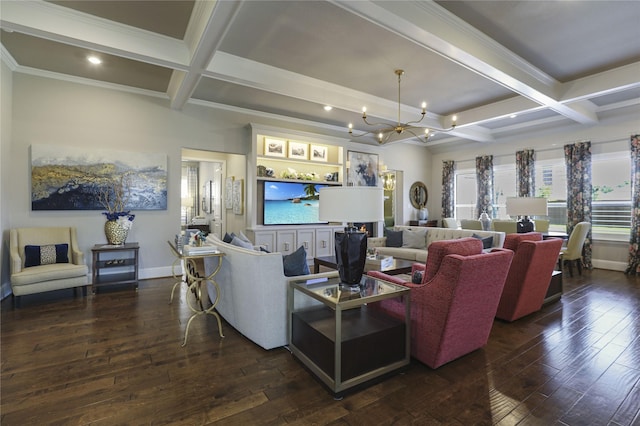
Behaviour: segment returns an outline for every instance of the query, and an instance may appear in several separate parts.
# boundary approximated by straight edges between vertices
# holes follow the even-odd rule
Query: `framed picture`
[[[33,144],[31,148],[31,207],[32,211],[51,210],[105,210],[104,197],[114,199],[116,188],[123,187],[124,210],[167,210],[167,155],[160,153],[122,151],[87,147]],[[126,181],[121,180],[127,175]]]
[[[307,160],[308,158],[308,144],[304,143],[289,141],[288,146],[288,158],[294,159],[298,159]]]
[[[277,139],[265,138],[264,141],[264,156],[282,157],[286,157],[285,146],[287,141]]]
[[[225,205],[226,209],[232,209],[233,207],[233,187],[234,177],[230,176],[225,178]]]
[[[347,177],[347,184],[350,186],[378,186],[378,155],[374,154],[352,151],[348,151],[347,159],[349,166]]]
[[[327,162],[328,149],[327,146],[319,145],[313,145],[313,143],[310,147],[310,158],[312,161]]]
[[[233,180],[233,213],[239,215],[243,215],[243,179]]]

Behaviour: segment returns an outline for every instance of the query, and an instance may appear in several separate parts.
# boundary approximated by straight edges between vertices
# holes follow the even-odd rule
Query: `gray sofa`
[[[476,235],[484,238],[489,237],[494,237],[490,248],[502,248],[504,243],[505,236],[504,232],[473,230],[430,227],[402,226],[394,226],[393,231],[403,231],[403,237],[408,236],[405,232],[412,233],[411,238],[402,238],[406,246],[400,247],[386,247],[387,237],[376,237],[368,238],[367,242],[368,248],[375,248],[379,254],[420,262],[426,262],[428,246],[434,241],[454,239],[469,237]],[[419,236],[424,233],[422,240]]]

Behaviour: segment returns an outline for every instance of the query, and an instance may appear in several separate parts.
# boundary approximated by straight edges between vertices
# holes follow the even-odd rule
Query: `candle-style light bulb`
[[[422,102],[421,106],[422,108],[422,114],[425,114],[426,112],[426,108],[427,104],[426,102]]]
[[[452,126],[456,126],[457,119],[457,115],[453,115],[452,120]]]
[[[380,141],[381,142],[383,138],[383,134],[381,131],[378,135],[378,137]]]
[[[363,118],[366,118],[366,114],[367,108],[365,107],[362,108]]]
[[[351,134],[352,134],[353,126],[353,124],[351,123],[348,124],[349,132]]]

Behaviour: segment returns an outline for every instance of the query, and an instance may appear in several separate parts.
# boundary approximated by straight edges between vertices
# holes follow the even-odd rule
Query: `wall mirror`
[[[428,193],[426,185],[419,181],[412,184],[410,188],[410,201],[413,207],[417,209],[421,209],[425,207],[427,203],[428,199]]]

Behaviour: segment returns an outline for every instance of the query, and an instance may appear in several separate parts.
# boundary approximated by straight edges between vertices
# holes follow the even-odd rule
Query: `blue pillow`
[[[231,241],[232,245],[248,249],[253,250],[253,246],[250,242],[246,242],[242,240],[238,237],[236,236],[235,235]]]
[[[59,263],[69,263],[68,254],[68,244],[57,244],[53,245],[42,245],[44,246],[28,245],[25,246],[25,267],[29,267],[43,265]]]
[[[492,248],[493,244],[493,237],[491,236],[487,237],[483,237],[474,233],[471,237],[481,240],[483,244],[483,249],[488,249]]]
[[[422,283],[423,275],[423,271],[421,270],[417,270],[413,272],[412,279],[412,283],[416,284],[420,284]]]
[[[389,228],[385,228],[386,239],[386,247],[402,247],[403,243],[403,231],[395,231]]]
[[[233,239],[235,236],[236,235],[232,233],[232,234],[225,233],[225,234],[223,238],[223,242],[227,243],[231,243]]]
[[[305,275],[310,274],[309,267],[307,263],[307,255],[304,246],[300,246],[296,251],[288,255],[283,255],[283,260],[284,274],[289,277],[294,276]]]

